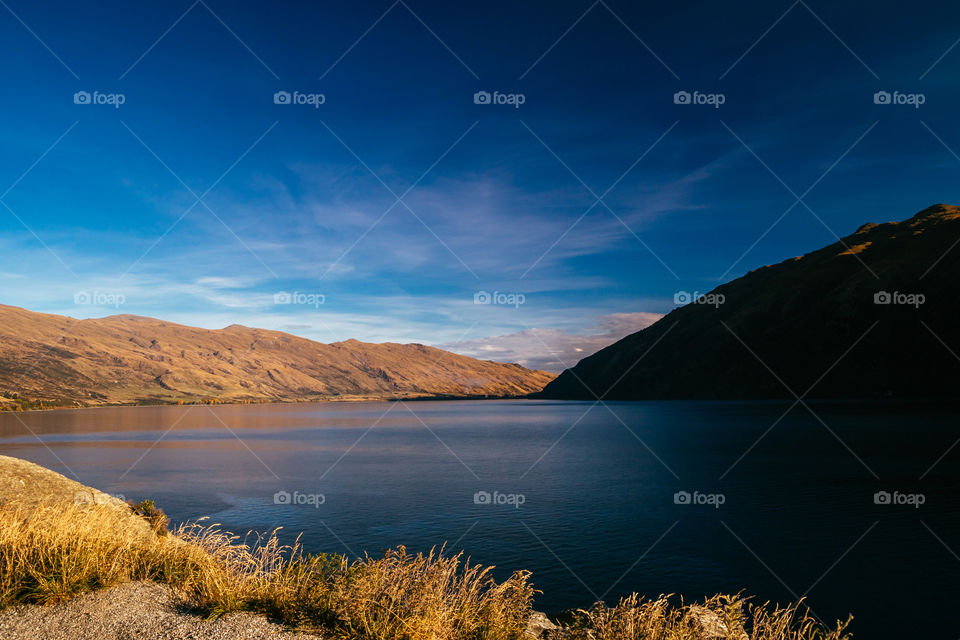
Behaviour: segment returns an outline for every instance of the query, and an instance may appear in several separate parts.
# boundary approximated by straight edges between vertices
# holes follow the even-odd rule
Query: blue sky
[[[960,131],[957,123],[960,7],[935,2],[883,3],[767,2],[638,3],[609,1],[532,3],[348,2],[29,2],[5,0],[0,8],[0,52],[4,62],[4,125],[0,131],[0,302],[80,318],[132,312],[216,329],[233,323],[283,330],[326,342],[348,339],[428,343],[475,355],[558,369],[670,311],[677,291],[704,291],[753,269],[826,245],[868,221],[900,220],[935,202],[960,203]],[[876,92],[885,91],[904,104],[875,104]],[[475,304],[479,292],[498,293],[489,304]],[[305,104],[275,103],[279,91]]]

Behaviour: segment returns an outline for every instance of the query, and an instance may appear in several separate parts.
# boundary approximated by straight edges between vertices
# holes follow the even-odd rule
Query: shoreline
[[[25,409],[13,409],[0,404],[0,415],[11,414],[37,413],[122,408],[224,406],[256,406],[265,405],[274,406],[333,403],[392,402],[529,400],[550,403],[590,403],[596,400],[579,398],[549,398],[536,393],[525,395],[476,396],[430,395],[379,397],[353,396],[336,396],[296,400],[280,400],[217,402],[178,402],[116,403],[76,406],[62,405]],[[954,409],[960,406],[960,398],[911,398],[804,398],[806,404],[816,406],[905,406],[940,407]],[[604,404],[685,404],[708,405],[766,405],[775,406],[793,403],[791,398],[699,399],[672,399],[604,400]]]
[[[279,400],[215,402],[147,402],[111,403],[77,406],[61,405],[38,408],[20,409],[9,408],[5,405],[0,405],[0,415],[7,413],[14,414],[116,408],[172,407],[221,406],[293,405],[304,404],[380,402],[462,401],[477,400],[534,400],[538,399],[524,395],[504,395],[496,396],[486,395],[468,396],[446,395],[418,395],[416,396],[391,396],[387,397],[367,396],[334,396],[319,398],[288,400]]]

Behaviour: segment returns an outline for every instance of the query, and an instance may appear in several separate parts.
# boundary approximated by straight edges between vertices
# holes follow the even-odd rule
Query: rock
[[[130,518],[134,525],[142,530],[143,535],[155,535],[146,520],[134,514],[122,496],[114,496],[72,480],[56,472],[27,461],[12,457],[0,455],[0,505],[15,503],[31,511],[40,507],[51,507],[58,509],[71,503],[86,508],[94,508],[103,506],[113,509]],[[0,632],[0,638],[5,637]]]
[[[705,607],[693,605],[688,608],[686,613],[687,619],[693,622],[699,629],[703,638],[727,640],[749,640],[749,636],[741,629],[729,629],[717,613]]]
[[[129,510],[122,499],[84,485],[53,471],[27,461],[12,457],[0,456],[0,505],[9,500],[15,500],[23,504],[53,503],[60,502],[75,502],[79,504],[108,504],[125,510]]]
[[[525,634],[527,638],[542,639],[549,638],[552,632],[558,631],[559,627],[554,623],[542,612],[532,611],[528,619],[527,628]]]

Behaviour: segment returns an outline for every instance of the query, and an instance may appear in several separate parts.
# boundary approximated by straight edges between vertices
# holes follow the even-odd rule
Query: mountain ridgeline
[[[865,225],[841,241],[814,252],[753,271],[717,288],[696,302],[677,308],[656,323],[586,358],[551,382],[538,397],[596,400],[793,398],[793,394],[814,398],[960,398],[960,206],[934,205],[901,222]]]
[[[373,344],[350,340],[327,345],[284,333],[235,325],[219,330],[207,330],[131,315],[81,320],[0,305],[0,408],[32,408],[41,406],[77,406],[195,402],[243,402],[450,397],[521,396],[540,390],[555,375],[510,364],[479,360],[418,344]]]

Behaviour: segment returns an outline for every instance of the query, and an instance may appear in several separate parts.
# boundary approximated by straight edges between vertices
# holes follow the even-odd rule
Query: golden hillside
[[[123,315],[81,320],[0,305],[0,392],[5,392],[2,401],[7,407],[43,401],[45,405],[95,405],[119,403],[275,401],[447,396],[516,396],[541,390],[554,376],[548,372],[530,370],[518,365],[483,361],[418,344],[372,344],[351,340],[327,345],[280,332],[234,325],[218,330],[201,329],[138,316]]]

